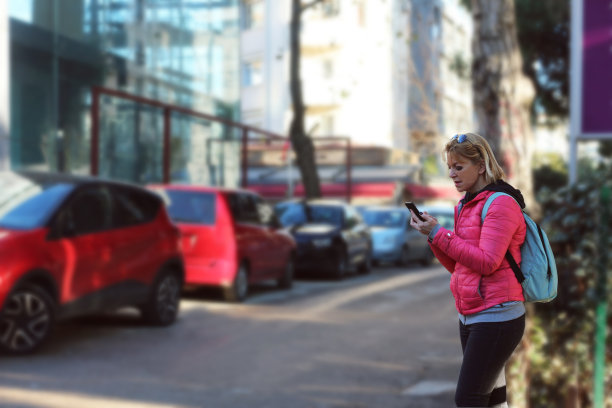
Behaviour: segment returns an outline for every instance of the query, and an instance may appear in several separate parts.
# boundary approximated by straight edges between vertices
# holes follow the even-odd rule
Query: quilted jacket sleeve
[[[453,260],[483,275],[489,275],[496,271],[502,262],[514,235],[524,221],[520,208],[513,198],[506,196],[500,196],[495,199],[490,206],[481,228],[480,239],[477,246],[469,243],[455,234],[442,229],[434,236],[433,245]],[[480,219],[476,219],[481,214],[473,214],[470,222],[475,225],[480,225]]]
[[[434,244],[430,243],[430,247],[434,255],[440,262],[450,273],[454,272],[455,265],[455,261],[447,255]],[[448,232],[445,228],[440,228],[437,234],[442,234]]]

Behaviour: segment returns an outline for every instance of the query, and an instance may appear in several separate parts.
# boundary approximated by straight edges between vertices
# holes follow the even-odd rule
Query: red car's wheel
[[[248,271],[246,265],[243,263],[241,263],[236,273],[234,280],[230,286],[224,289],[224,297],[226,301],[235,302],[241,302],[247,297],[249,289],[248,276]]]
[[[4,307],[0,314],[0,347],[3,351],[13,354],[23,354],[31,352],[41,346],[51,333],[55,317],[55,309],[53,300],[46,291],[37,286],[31,285],[25,285],[12,292],[6,300]]]
[[[178,314],[180,302],[181,288],[181,281],[177,274],[172,270],[168,270],[160,273],[152,287],[148,302],[140,308],[144,319],[151,324],[162,326],[167,326],[174,322]]]

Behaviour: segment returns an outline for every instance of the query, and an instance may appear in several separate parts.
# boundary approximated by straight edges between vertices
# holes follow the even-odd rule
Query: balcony
[[[326,79],[314,77],[312,78],[306,78],[303,82],[303,88],[304,100],[308,114],[318,114],[327,112],[336,109],[341,103],[342,91],[339,87],[337,82],[332,79]]]
[[[303,25],[301,35],[301,49],[303,57],[310,57],[324,54],[334,52],[340,48],[339,44],[344,43],[346,34],[338,25],[338,19],[325,19],[321,20],[308,21]]]

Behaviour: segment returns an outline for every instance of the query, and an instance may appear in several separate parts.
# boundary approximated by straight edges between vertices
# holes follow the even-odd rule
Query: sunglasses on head
[[[467,138],[466,134],[455,134],[452,138],[452,140],[454,140],[456,139],[458,143],[462,143],[466,141],[467,139]]]

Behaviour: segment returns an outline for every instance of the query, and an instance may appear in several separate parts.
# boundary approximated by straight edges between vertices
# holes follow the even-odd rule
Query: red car
[[[165,198],[170,216],[181,229],[186,273],[185,284],[190,285],[203,285],[218,286],[222,288],[225,300],[239,302],[246,298],[251,283],[274,279],[280,288],[291,288],[294,272],[295,242],[287,231],[280,229],[272,209],[259,195],[245,190],[195,186],[173,185],[151,186],[154,191],[158,192]]]
[[[49,335],[55,320],[125,306],[138,306],[146,320],[156,325],[168,325],[176,319],[184,275],[179,231],[171,221],[159,196],[139,187],[96,179],[42,173],[8,172],[0,174],[0,334],[0,349],[17,354],[29,352],[40,346]]]

